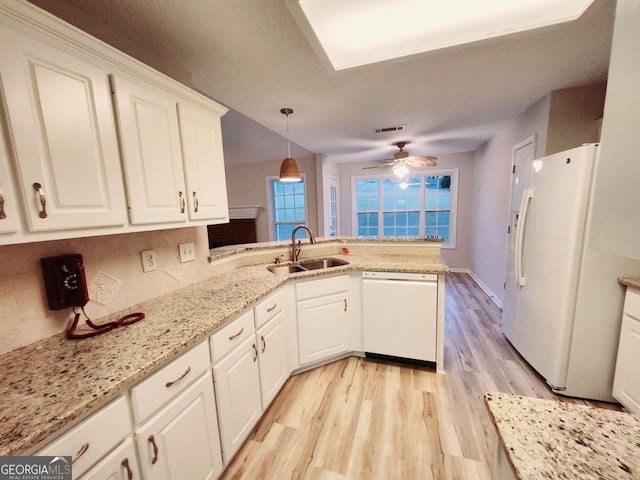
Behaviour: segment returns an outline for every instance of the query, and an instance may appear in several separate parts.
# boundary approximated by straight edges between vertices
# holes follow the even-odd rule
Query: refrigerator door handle
[[[531,200],[534,196],[534,189],[525,189],[523,192],[518,218],[518,226],[516,234],[515,263],[515,271],[516,283],[521,287],[525,285],[525,277],[522,268],[523,254],[524,240],[524,236],[529,208]]]

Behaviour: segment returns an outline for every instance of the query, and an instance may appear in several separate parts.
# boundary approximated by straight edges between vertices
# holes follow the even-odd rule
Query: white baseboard
[[[501,300],[469,269],[457,268],[450,268],[450,271],[460,273],[465,273],[469,274],[474,281],[488,296],[493,302],[496,306],[502,310],[503,305]]]

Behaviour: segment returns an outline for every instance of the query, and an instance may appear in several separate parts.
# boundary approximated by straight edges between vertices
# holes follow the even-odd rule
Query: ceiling
[[[226,162],[230,164],[283,158],[286,148],[280,135],[286,135],[285,117],[278,112],[283,106],[295,109],[289,124],[293,155],[303,156],[318,152],[337,162],[379,161],[393,156],[393,141],[406,140],[412,143],[406,148],[412,155],[434,155],[473,151],[502,129],[504,125],[552,90],[606,80],[615,10],[615,0],[598,0],[576,21],[336,72],[309,42],[290,0],[183,0],[179,1],[119,0],[34,0],[32,2],[150,65],[182,81],[232,109],[223,120]],[[405,131],[375,135],[373,129],[405,124]]]

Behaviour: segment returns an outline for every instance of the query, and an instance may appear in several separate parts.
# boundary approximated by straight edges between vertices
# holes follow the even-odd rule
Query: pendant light
[[[290,114],[293,114],[293,109],[289,108],[283,108],[279,111],[286,116],[287,122],[287,157],[282,162],[280,169],[279,180],[283,182],[298,182],[302,180],[298,164],[295,159],[291,157],[290,149],[289,130],[288,118]]]

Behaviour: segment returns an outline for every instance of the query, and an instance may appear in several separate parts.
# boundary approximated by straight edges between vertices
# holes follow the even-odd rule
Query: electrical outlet
[[[145,273],[156,270],[158,269],[156,253],[154,249],[149,250],[141,251],[140,253],[142,265],[143,272]]]
[[[180,244],[179,245],[180,260],[182,264],[183,263],[195,260],[195,246],[193,242],[188,243]]]

